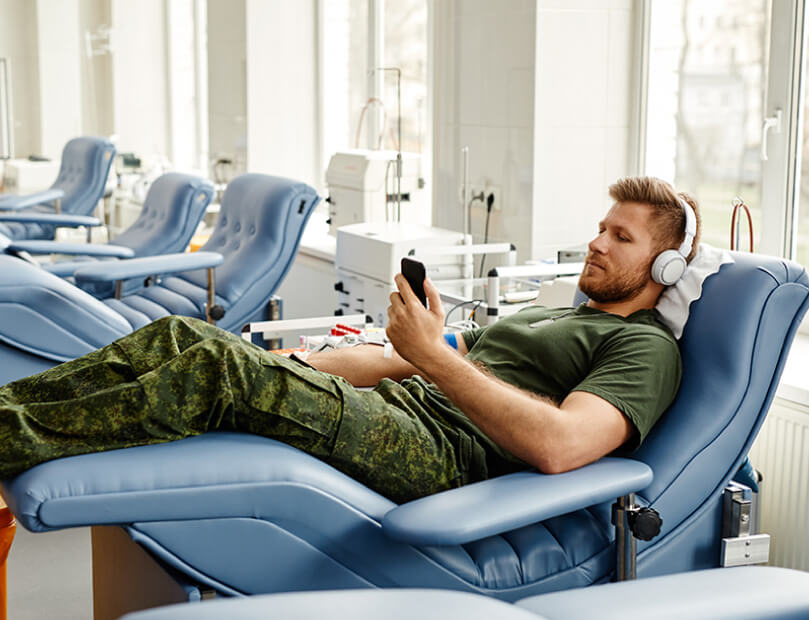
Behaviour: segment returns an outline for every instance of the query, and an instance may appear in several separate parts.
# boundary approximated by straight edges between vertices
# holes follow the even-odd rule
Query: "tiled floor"
[[[92,614],[90,529],[78,528],[55,532],[32,534],[18,525],[16,535],[10,553],[7,566],[8,620],[91,620]]]

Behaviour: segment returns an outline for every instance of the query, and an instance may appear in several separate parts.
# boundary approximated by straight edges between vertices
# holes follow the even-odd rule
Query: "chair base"
[[[196,601],[210,596],[203,595],[198,587],[180,581],[174,573],[160,564],[128,536],[122,528],[115,526],[96,526],[91,528],[93,577],[93,620],[114,620],[127,613],[180,602]]]

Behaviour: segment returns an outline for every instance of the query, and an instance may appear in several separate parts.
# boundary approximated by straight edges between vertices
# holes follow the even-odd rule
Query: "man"
[[[699,222],[683,203],[684,198],[695,209],[694,200],[677,194],[669,184],[652,178],[629,178],[610,187],[614,203],[593,239],[579,285],[591,300],[584,306],[563,309],[529,308],[490,327],[464,333],[454,351],[442,338],[443,314],[436,287],[425,281],[430,309],[423,308],[401,275],[395,278],[399,291],[391,295],[387,333],[398,354],[384,359],[381,348],[370,345],[309,356],[308,366],[262,351],[239,338],[194,319],[164,318],[87,356],[0,388],[0,478],[10,477],[42,461],[75,454],[174,440],[212,430],[233,430],[270,436],[308,452],[398,502],[532,466],[546,473],[561,472],[587,464],[618,449],[636,447],[675,396],[680,377],[680,361],[676,340],[657,320],[654,306],[665,285],[650,278],[655,256],[672,247],[692,259]],[[372,391],[357,391],[353,386],[375,386]]]

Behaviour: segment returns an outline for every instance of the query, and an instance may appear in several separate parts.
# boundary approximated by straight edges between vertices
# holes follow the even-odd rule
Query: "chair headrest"
[[[62,212],[83,215],[89,215],[103,196],[110,168],[116,152],[115,146],[108,139],[96,137],[80,137],[69,140],[63,150],[58,178],[51,187],[64,190],[64,196],[61,201]]]
[[[296,254],[305,223],[319,200],[316,191],[307,184],[280,177],[257,174],[244,174],[230,182],[222,198],[219,215],[214,232],[201,250],[219,252],[225,256],[225,263],[216,269],[216,294],[232,304],[238,301],[243,308],[253,308],[247,317],[268,301],[288,270]],[[206,286],[207,278],[205,272],[195,272],[182,277],[200,286]],[[227,313],[240,314],[230,306]]]
[[[214,188],[211,182],[196,176],[178,173],[167,173],[156,179],[149,188],[141,211],[135,222],[112,242],[133,249],[137,256],[151,256],[184,251],[214,195]]]

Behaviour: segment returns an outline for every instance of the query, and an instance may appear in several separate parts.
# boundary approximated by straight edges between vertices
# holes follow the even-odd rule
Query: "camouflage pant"
[[[470,473],[469,455],[459,454],[459,433],[429,413],[417,397],[397,383],[385,380],[372,392],[357,391],[341,378],[313,370],[296,362],[261,350],[240,338],[195,319],[168,316],[97,351],[47,371],[0,387],[0,478],[12,477],[39,463],[60,457],[176,440],[214,430],[242,431],[275,438],[318,457],[398,503],[463,484],[482,475]]]

